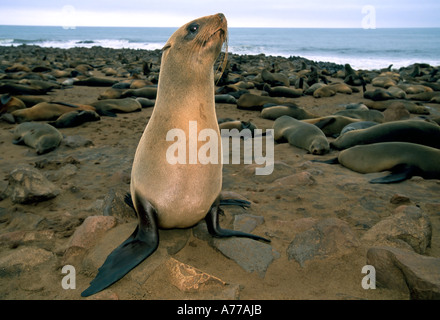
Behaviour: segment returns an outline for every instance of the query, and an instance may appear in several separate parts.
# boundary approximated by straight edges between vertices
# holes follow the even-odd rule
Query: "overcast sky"
[[[300,27],[339,28],[344,27],[361,28],[364,23],[370,23],[366,19],[375,17],[376,28],[403,27],[440,27],[440,1],[434,0],[316,0],[309,1],[303,0],[185,0],[80,0],[60,1],[36,0],[0,0],[0,25],[102,26],[177,27],[195,18],[220,12],[226,15],[229,27]]]

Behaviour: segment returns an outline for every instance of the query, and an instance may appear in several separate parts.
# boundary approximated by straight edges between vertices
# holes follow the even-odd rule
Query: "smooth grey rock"
[[[425,256],[418,254],[414,252],[390,247],[373,247],[368,250],[367,255],[367,264],[374,266],[376,271],[376,282],[377,286],[398,290],[410,294],[411,299],[417,299],[424,300],[431,299],[440,300],[440,258]]]
[[[279,258],[279,253],[273,250],[270,244],[246,238],[229,238],[225,239],[216,239],[212,242],[214,246],[227,257],[236,262],[241,267],[248,272],[257,272],[260,277],[264,278],[267,269],[274,259]]]
[[[48,181],[45,176],[35,169],[27,168],[19,168],[12,171],[9,175],[9,183],[6,194],[11,197],[12,202],[17,203],[26,204],[43,201],[56,197],[60,192],[59,188],[55,186],[52,182]]]
[[[371,243],[371,245],[383,245],[413,250],[418,253],[423,254],[428,246],[430,246],[432,234],[432,226],[428,215],[419,208],[415,206],[408,206],[404,205],[397,208],[392,216],[383,219],[366,232],[362,239],[365,242]]]
[[[303,268],[305,265],[305,261],[317,258],[323,259],[332,256],[340,256],[350,252],[353,249],[359,246],[360,244],[357,238],[347,223],[339,219],[334,218],[330,218],[319,221],[309,229],[296,235],[295,239],[290,244],[287,250],[288,260],[295,259]]]
[[[233,224],[234,230],[238,230],[244,232],[250,233],[251,232],[258,226],[264,223],[264,217],[260,216],[253,215],[247,214],[242,214],[240,215],[236,215]]]

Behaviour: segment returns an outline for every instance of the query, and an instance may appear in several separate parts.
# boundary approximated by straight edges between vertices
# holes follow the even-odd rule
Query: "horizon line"
[[[300,27],[296,26],[286,27],[277,27],[273,26],[259,27],[247,26],[249,27],[239,26],[232,26],[228,29],[240,28],[245,29],[362,29],[366,30],[385,29],[440,29],[440,26],[432,27],[434,26],[429,27],[425,26],[421,27],[420,26],[390,27],[379,27],[366,29],[361,27]],[[0,27],[56,27],[63,28],[67,30],[73,30],[77,28],[178,28],[181,26],[116,26],[109,26],[105,25],[101,26],[92,26],[94,25],[85,26],[87,25],[75,26],[45,25],[35,25],[13,24],[0,24]]]

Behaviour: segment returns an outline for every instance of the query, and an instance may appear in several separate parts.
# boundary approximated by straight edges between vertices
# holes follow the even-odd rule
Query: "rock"
[[[56,197],[60,192],[58,188],[44,177],[40,172],[34,169],[26,168],[19,168],[12,171],[9,175],[9,184],[5,194],[11,197],[12,202],[17,203],[26,204],[44,201]]]
[[[273,184],[277,186],[309,186],[315,184],[316,182],[312,175],[308,172],[305,171],[298,173],[281,178],[280,178],[274,181]]]
[[[284,163],[285,162],[275,161],[273,169],[274,168],[272,173],[268,175],[256,175],[255,169],[259,167],[265,167],[266,164],[262,165],[256,164],[252,164],[246,165],[243,169],[241,173],[247,178],[251,178],[252,180],[257,181],[261,183],[271,183],[280,178],[288,176],[293,174],[297,171],[294,168]]]
[[[110,189],[107,195],[105,196],[103,206],[103,216],[112,216],[116,218],[120,222],[125,223],[135,221],[137,218],[134,209],[125,203],[124,198],[126,194],[125,190],[120,190]]]
[[[257,272],[260,277],[264,278],[267,269],[274,259],[279,258],[279,253],[273,250],[269,244],[246,238],[236,238],[218,239],[214,239],[213,244],[215,248],[216,248],[226,256],[234,261],[248,272]]]
[[[23,230],[32,230],[38,227],[40,223],[46,219],[38,215],[32,214],[34,213],[16,212],[0,208],[0,219],[1,223],[5,223],[8,231]]]
[[[412,251],[403,250],[389,247],[375,247],[369,249],[367,253],[367,264],[374,266],[376,271],[376,283],[378,287],[383,287],[398,290],[409,294],[412,299],[424,300],[431,299],[440,300],[440,258],[431,257],[420,255]]]
[[[29,244],[37,245],[42,246],[48,246],[52,244],[55,232],[51,230],[42,230],[40,231],[15,231],[4,233],[0,235],[0,244],[5,245],[12,247],[17,247],[18,245]]]
[[[264,222],[264,217],[260,216],[253,215],[247,214],[243,214],[235,216],[233,227],[234,225],[234,230],[237,230],[249,233],[253,231],[257,226],[263,224]]]
[[[288,260],[295,259],[303,268],[305,265],[305,261],[317,258],[337,257],[348,253],[353,249],[359,246],[360,244],[357,238],[347,223],[339,219],[333,218],[320,220],[309,229],[296,235],[295,239],[290,244],[287,250]]]
[[[78,172],[78,167],[72,164],[66,164],[66,165],[62,167],[58,170],[55,170],[47,174],[47,178],[51,180],[52,181],[57,181],[61,180],[63,181],[67,181]]]
[[[145,282],[155,270],[158,266],[159,267],[169,255],[178,253],[186,244],[191,233],[191,229],[174,229],[170,230],[159,230],[159,247],[155,252],[127,274],[126,278],[141,284]],[[131,222],[116,226],[107,232],[99,239],[97,244],[91,247],[89,251],[84,258],[82,262],[83,272],[95,275],[98,269],[104,262],[107,257],[111,252],[131,235],[136,228],[138,222]]]
[[[78,247],[86,249],[92,247],[101,236],[108,230],[112,228],[116,225],[116,218],[108,216],[88,216],[84,221],[81,226],[76,229],[69,242],[68,247]]]
[[[0,277],[19,275],[23,272],[31,271],[32,269],[41,264],[46,262],[55,257],[54,254],[46,250],[35,247],[27,246],[25,247],[19,248],[8,252],[0,257]]]
[[[66,147],[73,148],[87,147],[92,146],[94,145],[92,141],[81,136],[77,135],[72,135],[74,136],[66,136],[68,137],[64,138],[63,143]]]
[[[186,292],[196,292],[202,290],[211,290],[220,288],[226,286],[226,282],[225,282],[218,278],[186,264],[180,262],[172,258],[170,258],[165,264],[166,268],[168,269],[170,282],[181,291]]]
[[[398,194],[394,194],[390,200],[390,203],[395,204],[400,204],[409,203],[411,199],[403,195]]]
[[[415,206],[409,206],[403,205],[398,207],[393,215],[382,220],[365,233],[362,240],[371,244],[372,245],[383,245],[401,248],[402,249],[413,250],[418,253],[423,254],[431,242],[432,228],[429,217],[419,208]]]

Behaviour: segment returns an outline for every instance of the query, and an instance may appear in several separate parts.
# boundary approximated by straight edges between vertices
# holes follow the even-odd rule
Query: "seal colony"
[[[402,283],[410,289],[364,290],[358,283],[363,277],[355,266],[365,262],[365,253],[378,245],[394,246],[406,250],[420,262],[440,256],[438,209],[439,184],[437,134],[440,112],[437,94],[422,94],[439,91],[440,68],[424,64],[417,64],[398,69],[358,70],[330,63],[314,62],[300,57],[244,56],[229,53],[226,66],[222,54],[214,66],[215,110],[219,127],[253,132],[242,137],[241,146],[265,137],[252,133],[259,128],[268,130],[288,117],[284,128],[292,133],[304,123],[313,125],[323,132],[308,128],[282,138],[274,146],[275,163],[273,173],[267,176],[255,176],[256,161],[223,166],[221,190],[225,198],[240,199],[229,203],[244,206],[210,206],[208,210],[225,211],[219,222],[225,228],[262,235],[271,240],[270,244],[246,238],[214,239],[208,233],[205,219],[192,228],[160,232],[159,251],[114,286],[92,298],[101,299],[216,299],[220,297],[246,299],[303,298],[342,299],[346,297],[365,299],[410,299],[418,288],[402,278]],[[100,48],[53,49],[32,46],[0,47],[0,131],[2,147],[0,169],[4,177],[0,194],[0,268],[4,274],[0,294],[3,299],[77,299],[114,248],[131,234],[135,226],[133,205],[136,192],[157,187],[167,190],[166,183],[180,180],[164,163],[170,174],[146,187],[140,182],[125,200],[124,195],[129,192],[134,155],[149,119],[165,103],[158,87],[161,51]],[[197,269],[204,278],[212,275],[227,284],[220,292],[209,285],[195,292],[184,291],[173,277],[174,266]],[[47,200],[25,204],[16,203],[15,195],[26,190],[26,183],[19,189],[16,168],[27,166],[23,181],[43,183],[41,190],[54,185],[59,189]],[[77,268],[77,290],[65,290],[60,287],[60,277],[53,268],[67,264]],[[218,180],[196,175],[187,181],[189,190],[198,182],[217,181],[197,195],[197,199],[206,199],[217,194]],[[329,141],[331,150],[315,155],[299,143],[318,136],[322,142]],[[168,81],[188,90],[173,93],[180,100],[188,92],[196,99],[205,94],[192,92],[190,81],[181,81],[173,76]],[[318,229],[334,244],[334,252],[312,236]],[[37,112],[26,117],[13,117],[12,112],[31,108],[38,104]],[[35,147],[46,138],[53,142],[47,152],[39,154]],[[198,111],[198,131],[213,128],[210,120],[201,124]],[[311,161],[333,159],[339,164],[332,166]],[[371,240],[379,229],[383,232],[374,243],[364,241],[367,234]],[[314,251],[301,243],[316,243],[319,252]],[[389,231],[378,227],[391,221],[393,228]],[[167,111],[167,119],[176,114],[176,107]],[[428,279],[438,269],[430,266]],[[163,141],[165,150],[174,141]],[[241,160],[245,158],[247,149],[242,147]],[[183,118],[181,131],[189,127]],[[345,142],[340,151],[335,144]],[[52,128],[38,124],[51,123]],[[416,211],[405,214],[410,207]],[[324,248],[326,257],[319,256]],[[327,226],[337,233],[327,232]]]

